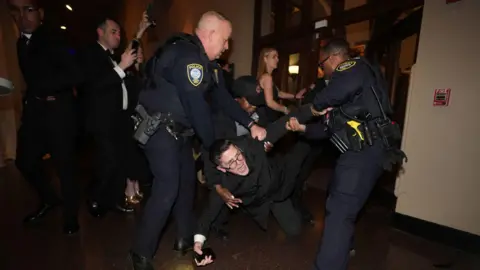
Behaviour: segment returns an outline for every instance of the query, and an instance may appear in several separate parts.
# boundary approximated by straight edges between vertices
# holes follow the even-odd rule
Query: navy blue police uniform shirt
[[[370,112],[375,117],[381,116],[378,104],[370,88],[372,85],[376,90],[382,105],[388,112],[390,106],[383,78],[377,78],[381,76],[379,72],[375,72],[370,68],[365,59],[361,57],[357,57],[345,61],[338,66],[333,73],[331,79],[325,89],[316,95],[313,101],[314,110],[320,111],[330,107],[339,107],[342,105],[353,102],[361,102]]]
[[[219,66],[213,61],[210,62],[198,37],[184,34],[187,39],[178,39],[174,42],[166,45],[158,51],[158,55],[149,60],[154,62],[147,64],[148,68],[147,73],[151,75],[147,80],[146,88],[140,94],[140,103],[145,106],[149,113],[160,112],[166,113],[170,112],[174,121],[178,122],[188,128],[193,128],[205,147],[209,147],[215,141],[211,107],[208,100],[214,103],[230,117],[244,126],[248,126],[252,121],[247,114],[232,97],[225,87],[224,82],[218,80],[218,75],[213,70]]]

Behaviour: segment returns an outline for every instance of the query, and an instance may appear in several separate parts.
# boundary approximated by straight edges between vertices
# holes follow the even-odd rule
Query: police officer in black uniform
[[[300,129],[312,134],[313,129],[323,130],[327,127],[331,140],[341,153],[336,165],[326,204],[326,212],[324,232],[316,258],[314,269],[327,270],[346,270],[348,265],[350,244],[354,231],[354,225],[357,214],[364,205],[376,182],[381,175],[384,169],[391,169],[392,165],[396,163],[401,164],[406,156],[398,148],[398,142],[401,136],[397,125],[390,120],[387,115],[391,113],[387,89],[379,69],[372,67],[365,58],[350,58],[348,54],[349,45],[344,39],[332,39],[323,49],[321,53],[321,64],[326,74],[332,76],[327,87],[313,98],[312,110],[318,115],[324,115],[324,121],[317,124],[304,126]],[[296,126],[292,121],[290,127]]]
[[[142,218],[138,226],[133,246],[130,254],[134,269],[153,269],[151,262],[156,250],[159,237],[172,210],[176,219],[178,238],[175,249],[184,251],[193,244],[193,230],[196,224],[192,210],[195,190],[195,169],[192,151],[192,130],[198,137],[206,149],[214,142],[214,131],[209,102],[217,104],[233,119],[249,129],[253,137],[263,140],[266,135],[265,129],[255,124],[222,85],[218,85],[218,65],[214,62],[228,47],[228,41],[232,32],[231,24],[225,17],[214,11],[204,13],[197,25],[195,36],[183,34],[170,39],[165,46],[159,49],[147,65],[147,84],[144,90],[140,93],[139,102],[150,115],[167,114],[169,125],[160,125],[144,146],[145,152],[154,177],[151,196],[146,204]]]

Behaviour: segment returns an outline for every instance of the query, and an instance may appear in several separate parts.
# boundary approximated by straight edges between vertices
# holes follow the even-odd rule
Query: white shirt
[[[110,59],[114,65],[114,69],[122,80],[122,92],[123,98],[122,109],[125,110],[128,108],[128,94],[126,86],[123,79],[127,76],[126,75],[125,73],[111,57]],[[98,43],[106,52],[107,48],[100,43],[98,42]],[[112,54],[113,54],[113,50],[109,50]]]
[[[235,122],[236,126],[236,132],[237,136],[242,136],[250,133],[249,130],[237,122]],[[259,117],[257,113],[255,111],[250,117],[252,120],[257,121],[258,121]]]
[[[29,44],[32,34],[30,33],[21,33],[21,35],[26,37],[28,40],[26,42],[27,46]]]

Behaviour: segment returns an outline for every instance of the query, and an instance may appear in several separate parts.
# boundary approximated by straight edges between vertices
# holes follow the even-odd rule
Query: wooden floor
[[[83,201],[79,218],[81,230],[76,236],[64,236],[61,231],[61,208],[57,209],[40,223],[34,226],[25,227],[21,221],[26,214],[36,207],[36,196],[11,164],[5,168],[0,169],[0,209],[2,214],[0,232],[0,270],[94,270],[129,269],[127,255],[132,239],[132,234],[138,214],[129,215],[113,213],[101,220],[92,218],[87,212]],[[231,236],[229,242],[211,238],[210,244],[217,254],[217,262],[203,269],[233,270],[238,269],[258,270],[279,269],[310,270],[322,229],[323,210],[325,197],[324,192],[312,188],[307,191],[307,202],[315,214],[316,226],[305,226],[304,233],[297,239],[286,239],[273,220],[268,231],[263,233],[251,219],[241,213],[233,215],[228,226]],[[357,225],[356,240],[357,253],[350,263],[350,270],[421,270],[436,269],[431,265],[435,263],[456,262],[450,269],[468,270],[480,269],[479,259],[473,256],[390,229],[389,218],[391,211],[378,202],[373,201],[368,204],[366,213]],[[161,240],[155,260],[156,269],[194,269],[191,263],[191,254],[180,258],[171,250],[175,236],[174,226],[169,226]],[[311,177],[324,177],[317,170]],[[81,174],[82,183],[86,184],[88,177]],[[205,193],[200,189],[199,194]]]

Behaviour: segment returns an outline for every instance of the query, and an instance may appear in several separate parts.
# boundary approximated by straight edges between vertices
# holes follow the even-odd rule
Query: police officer
[[[138,225],[134,242],[130,255],[134,269],[153,269],[151,261],[155,253],[160,234],[172,210],[178,226],[177,232],[178,236],[175,249],[184,251],[193,245],[193,228],[196,224],[192,210],[195,190],[195,168],[192,153],[191,129],[195,132],[205,148],[209,148],[215,139],[209,102],[218,104],[227,115],[249,129],[253,137],[263,140],[266,135],[265,129],[255,124],[230,95],[223,85],[218,85],[218,65],[214,62],[228,47],[228,43],[232,30],[231,23],[222,15],[212,10],[203,14],[197,25],[194,36],[184,34],[170,39],[154,56],[147,65],[147,88],[141,92],[139,99],[150,115],[158,113],[168,113],[174,123],[174,128],[167,128],[161,125],[144,147],[154,178],[151,195],[145,207],[143,215]]]
[[[376,182],[384,170],[389,168],[393,163],[401,163],[405,156],[396,146],[385,142],[398,141],[400,134],[393,138],[385,135],[386,129],[395,130],[396,126],[388,118],[386,114],[391,113],[386,85],[378,70],[374,68],[363,58],[348,58],[349,45],[344,39],[332,39],[323,49],[321,53],[321,65],[327,75],[332,75],[327,87],[315,96],[311,109],[318,115],[327,115],[325,122],[301,127],[300,130],[308,132],[308,129],[327,125],[335,144],[342,152],[336,165],[326,204],[326,214],[323,235],[316,258],[314,269],[327,270],[347,270],[349,256],[350,242],[354,232],[354,224],[357,214],[364,205]],[[292,127],[297,124],[293,119],[289,125],[294,131],[299,129]],[[361,123],[361,132],[356,124]]]

